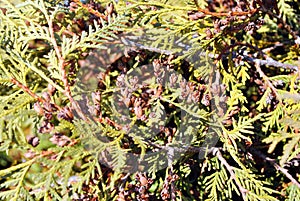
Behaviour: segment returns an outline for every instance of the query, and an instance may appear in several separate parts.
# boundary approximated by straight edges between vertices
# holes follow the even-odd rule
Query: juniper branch
[[[265,155],[258,150],[254,149],[255,148],[250,148],[249,151],[258,156],[266,162],[269,162],[272,166],[273,164],[274,168],[282,173],[295,185],[300,189],[300,184],[288,171],[288,170],[282,167],[274,161],[276,160],[271,158],[270,158]]]
[[[130,37],[121,37],[120,39],[120,43],[122,43],[127,47],[132,49],[130,50],[143,49],[148,50],[154,52],[162,54],[170,55],[173,54],[182,55],[190,50],[191,46],[187,44],[178,44],[176,45],[183,49],[183,51],[179,53],[175,53],[169,50],[165,50],[158,48],[156,48],[145,45],[135,42],[131,39],[128,38]],[[260,66],[264,65],[287,69],[297,72],[298,72],[298,66],[293,65],[280,62],[268,57],[266,59],[262,59],[254,58],[248,55],[247,52],[243,52],[242,55],[246,61],[257,64]],[[217,59],[221,56],[219,54],[213,54],[211,53],[207,56],[213,59]],[[206,56],[208,55],[204,52],[200,53],[199,52],[199,56]],[[224,54],[223,56],[222,54],[221,58],[225,58],[228,57]],[[141,37],[134,37],[134,40],[137,40]]]
[[[300,37],[296,34],[296,32],[292,30],[291,26],[288,25],[282,18],[271,11],[265,8],[262,8],[263,12],[264,12],[273,17],[274,19],[275,17],[278,21],[277,23],[279,22],[283,24],[283,26],[287,31],[293,38],[295,40],[296,40]]]
[[[268,78],[261,69],[259,64],[257,63],[255,63],[255,65],[256,69],[259,74],[263,79],[266,83],[266,84],[272,91],[279,100],[281,104],[281,99],[278,93],[276,88],[273,85]]]
[[[277,61],[269,57],[268,58],[264,60],[260,59],[252,58],[247,55],[243,55],[245,58],[247,60],[254,63],[258,64],[260,66],[264,65],[276,67],[281,68],[292,70],[296,72],[298,72],[298,66],[290,65],[292,64],[287,64],[280,62]]]
[[[196,5],[197,9],[190,7],[182,7],[170,5],[162,3],[154,2],[142,2],[130,1],[128,2],[134,3],[138,5],[145,5],[161,7],[166,8],[172,10],[183,10],[194,11],[196,10],[205,14],[206,15],[210,15],[215,17],[219,17],[236,16],[242,16],[250,14],[254,14],[259,9],[254,9],[249,11],[235,12],[216,12],[212,12],[208,10],[204,9],[202,9],[198,6],[198,2]],[[196,2],[195,0],[194,2]]]
[[[65,68],[65,61],[60,51],[60,49],[55,38],[55,36],[53,24],[53,18],[46,15],[46,17],[45,15],[49,28],[50,36],[52,45],[53,45],[55,52],[59,61],[59,66],[61,73],[62,77],[62,81],[64,85],[65,90],[64,92],[66,96],[69,100],[71,104],[72,108],[73,107],[80,117],[86,121],[88,121],[88,119],[84,114],[76,101],[73,99],[69,83],[68,81],[67,72]]]
[[[11,78],[10,81],[14,84],[20,88],[25,92],[31,96],[35,99],[42,103],[46,101],[40,97],[33,92],[26,86],[24,85],[14,78]]]
[[[239,190],[241,193],[243,200],[247,200],[246,197],[246,193],[249,191],[243,187],[237,179],[233,170],[232,166],[229,165],[222,155],[219,149],[218,151],[217,149],[216,154],[217,158],[221,161],[221,163],[225,166],[231,177],[235,182],[239,189]]]

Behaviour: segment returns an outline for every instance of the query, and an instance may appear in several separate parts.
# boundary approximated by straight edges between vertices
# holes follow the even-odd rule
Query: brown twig
[[[216,55],[217,59],[215,60],[218,61],[225,56],[226,56],[225,53],[229,50],[237,46],[243,46],[248,47],[255,50],[261,55],[265,58],[263,59],[259,59],[251,57],[245,53],[242,54],[242,55],[246,61],[249,61],[256,64],[260,66],[265,65],[282,68],[287,69],[289,69],[297,72],[299,70],[298,67],[290,64],[286,64],[281,62],[279,62],[267,56],[264,52],[264,51],[253,45],[248,43],[242,43],[238,42],[225,48],[224,49],[219,55]]]
[[[173,148],[169,148],[168,151],[167,155],[168,161],[168,165],[169,171],[168,173],[171,178],[173,177],[174,173],[173,167],[174,157],[174,150]],[[170,185],[171,189],[170,187],[171,193],[171,201],[175,201],[176,200],[175,187],[175,183],[172,179]]]
[[[60,49],[55,38],[55,34],[54,31],[52,18],[49,19],[47,16],[47,21],[49,26],[49,30],[51,39],[51,42],[53,46],[59,61],[59,66],[61,73],[62,77],[62,81],[64,85],[65,90],[64,92],[66,96],[69,100],[73,109],[74,109],[83,120],[88,121],[88,119],[83,113],[77,102],[73,99],[69,83],[68,81],[67,72],[65,68],[65,61],[60,51]]]
[[[203,13],[207,15],[210,15],[215,17],[219,17],[236,16],[245,16],[243,15],[253,14],[258,11],[258,9],[254,9],[250,11],[234,12],[212,12],[208,10],[204,9],[201,9],[198,5],[198,3],[194,0],[195,4],[196,4],[197,8],[198,11]],[[171,9],[191,10],[195,10],[196,9],[187,8],[189,9],[182,7],[169,5],[167,4],[155,2],[139,2],[136,4],[141,5],[145,5],[154,6],[163,7]],[[135,3],[136,3],[136,1],[130,1],[128,2]]]
[[[248,47],[252,49],[255,49],[259,54],[264,55],[262,51],[262,50],[257,47],[252,45],[253,44],[239,42],[235,42],[237,43],[228,46],[224,48],[220,54],[218,56],[216,60],[217,61],[219,61],[222,57],[223,59],[224,54],[229,50],[232,49],[237,46],[243,46]]]
[[[14,78],[10,78],[10,81],[14,84],[20,88],[25,92],[31,96],[39,102],[41,103],[45,103],[47,101],[45,100],[44,99],[40,97],[29,89],[28,87],[24,85],[20,82]],[[59,110],[61,110],[61,107],[53,103],[52,103],[55,108]]]
[[[251,15],[257,12],[258,10],[259,9],[254,9],[249,11],[237,12],[220,13],[216,12],[210,12],[209,10],[201,9],[197,1],[198,0],[194,0],[194,2],[199,12],[201,12],[207,15],[210,15],[215,17],[230,16],[242,16],[246,15],[251,14]]]
[[[251,62],[256,63],[261,66],[262,65],[272,66],[274,67],[287,69],[292,70],[296,72],[298,72],[298,66],[293,65],[280,62],[268,57],[265,59],[259,59],[251,57],[245,53],[241,55],[246,59],[244,60]],[[177,54],[169,50],[164,50],[159,48],[155,48],[138,43],[137,43],[130,39],[125,37],[121,37],[120,39],[120,43],[122,43],[128,47],[133,49],[134,50],[139,49],[143,49],[155,52],[162,54],[170,55],[173,54]],[[182,48],[183,51],[177,53],[179,54],[177,55],[182,55],[190,50],[190,45],[186,44],[185,46],[179,46],[177,47]],[[212,54],[200,53],[199,56],[203,56],[203,57],[207,56],[213,59],[217,59],[221,56],[218,54]],[[242,44],[246,46],[253,48],[254,46],[251,47],[251,44]],[[222,56],[222,58],[227,57],[224,52]],[[140,37],[136,37],[137,39]]]
[[[282,68],[292,70],[296,72],[298,72],[298,67],[290,64],[286,64],[281,62],[279,62],[269,57],[268,58],[264,60],[262,59],[258,59],[252,58],[248,56],[244,55],[244,56],[246,59],[247,60],[255,63],[259,65],[260,66],[264,65],[271,66],[279,68]]]
[[[275,14],[271,11],[267,9],[265,9],[263,8],[262,10],[272,17],[277,19],[280,23],[282,23],[283,26],[293,38],[295,40],[296,40],[300,37],[298,36],[297,36],[296,32],[292,30],[291,26],[290,26],[279,16]]]
[[[106,16],[103,14],[95,10],[88,5],[83,4],[80,0],[74,0],[75,3],[84,8],[90,13],[98,17],[103,19],[103,20],[107,21],[107,16]]]
[[[70,141],[72,142],[67,145],[68,146],[70,147],[75,145],[80,142],[79,141],[79,140],[74,139]]]
[[[281,98],[278,93],[277,90],[270,81],[269,79],[264,73],[261,69],[259,63],[255,63],[255,65],[256,69],[260,76],[266,83],[266,84],[272,91],[278,99],[280,102],[281,103],[282,103]]]
[[[110,117],[106,117],[104,118],[100,118],[96,119],[97,121],[101,123],[105,123],[116,128],[116,129],[120,130],[124,127],[123,126],[118,124],[114,121],[109,118]]]
[[[275,169],[281,172],[295,185],[300,189],[300,184],[288,171],[288,170],[282,167],[278,164],[275,161],[275,160],[268,157],[262,153],[260,151],[253,148],[248,149],[253,153],[258,156],[266,162],[266,161],[273,165]]]
[[[42,103],[43,103],[46,101],[40,97],[33,92],[26,86],[24,85],[14,78],[11,78],[10,81],[17,86],[22,89],[24,89],[22,90],[31,96],[38,101]]]
[[[231,177],[235,182],[239,189],[239,190],[241,193],[243,200],[247,200],[246,197],[246,193],[249,191],[243,187],[237,179],[233,170],[232,166],[229,165],[222,155],[219,149],[218,151],[217,149],[216,154],[217,158],[221,161],[221,163],[225,166]]]
[[[231,12],[225,13],[211,12],[207,10],[199,8],[198,7],[198,11],[203,13],[207,15],[210,15],[216,17],[220,17],[235,16],[242,16],[246,15],[251,14],[251,15],[257,12],[258,10],[259,9],[255,9],[245,12]]]

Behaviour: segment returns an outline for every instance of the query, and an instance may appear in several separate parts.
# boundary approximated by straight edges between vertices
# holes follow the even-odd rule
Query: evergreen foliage
[[[300,77],[300,36],[300,2],[293,0],[243,1],[222,0],[216,1],[192,0],[141,0],[137,1],[79,0],[0,0],[0,200],[206,200],[245,200],[249,201],[300,200],[300,137],[299,133],[300,109],[299,81]],[[211,145],[203,148],[202,144],[209,141]],[[122,100],[123,105],[118,105],[115,100]],[[150,130],[158,131],[154,137]],[[158,153],[167,156],[162,159]]]

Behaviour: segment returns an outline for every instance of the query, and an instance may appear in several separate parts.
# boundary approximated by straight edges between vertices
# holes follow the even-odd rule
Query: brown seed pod
[[[43,91],[42,96],[46,102],[50,102],[51,100],[50,94],[48,92],[44,92]]]
[[[48,95],[49,93],[52,97],[55,93],[56,91],[56,89],[53,85],[49,84],[48,85],[47,90],[48,88]]]
[[[62,111],[61,109],[57,115],[58,120],[59,119],[63,119],[68,121],[72,121],[74,118],[74,116],[70,108],[68,107],[64,107],[63,109],[62,107]]]
[[[152,65],[153,63],[154,71],[154,72],[158,72],[161,66],[161,63],[159,59],[154,59]]]
[[[66,145],[71,142],[71,139],[68,137],[60,133],[55,133],[50,139],[50,141],[54,144],[58,145],[58,146],[62,147]]]
[[[202,99],[201,102],[203,105],[208,106],[210,105],[210,98],[208,94],[205,94]]]
[[[140,119],[141,118],[143,114],[142,107],[140,106],[136,107],[134,107],[134,112],[138,119]]]
[[[3,13],[5,16],[6,14],[7,9],[3,8],[0,8],[0,9]]]
[[[213,34],[209,28],[208,27],[205,31],[206,35],[206,39],[208,40],[212,38],[213,38]]]
[[[33,146],[34,147],[38,146],[39,144],[39,138],[35,136],[30,136],[28,137],[27,138],[27,142]]]
[[[31,150],[28,150],[28,151],[24,153],[24,157],[30,159],[31,159],[36,156],[36,153]]]
[[[38,133],[50,133],[54,128],[54,124],[48,121],[44,121],[43,120],[42,125],[39,129],[38,131],[40,132]]]
[[[40,104],[38,102],[34,103],[34,107],[33,105],[35,111],[40,115],[44,115],[44,111]]]
[[[194,20],[203,19],[206,15],[205,14],[201,12],[196,12],[198,13],[190,14],[189,17],[190,20]]]
[[[148,183],[148,181],[146,177],[142,175],[138,176],[140,177],[139,180],[142,186],[146,186]]]

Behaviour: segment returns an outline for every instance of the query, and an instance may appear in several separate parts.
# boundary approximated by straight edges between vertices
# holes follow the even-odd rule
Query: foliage
[[[300,3],[294,0],[244,1],[221,0],[217,1],[189,0],[118,1],[96,0],[36,0],[18,1],[0,0],[0,157],[0,200],[7,200],[250,200],[299,200],[300,187],[299,164],[300,148],[299,123],[300,119],[299,76],[299,41]]]

